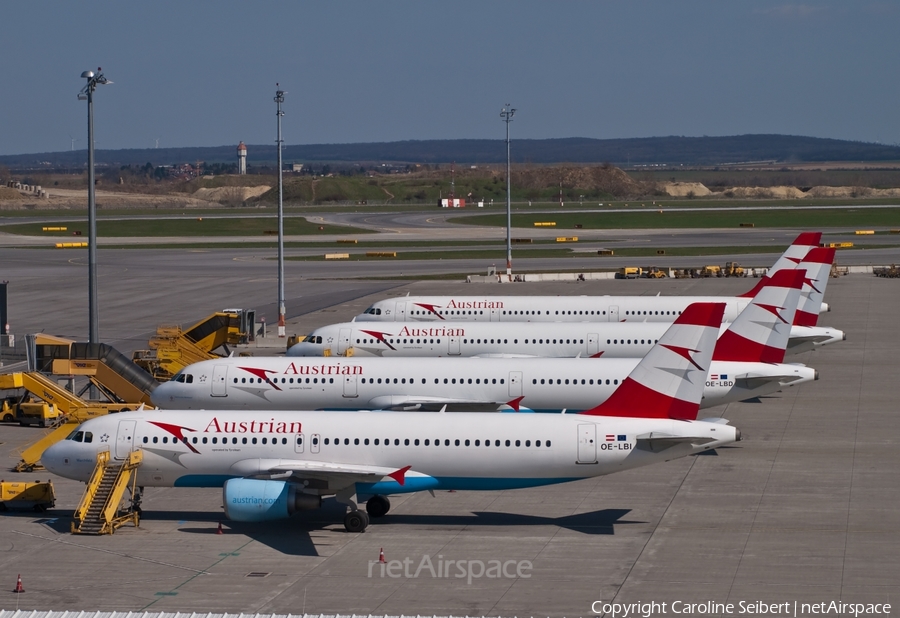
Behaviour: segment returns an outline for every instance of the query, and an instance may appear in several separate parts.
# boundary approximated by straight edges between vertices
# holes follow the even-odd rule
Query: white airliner
[[[173,409],[293,409],[344,410],[353,409],[434,410],[447,406],[450,411],[495,411],[578,412],[608,398],[640,361],[636,358],[597,358],[593,359],[514,357],[467,358],[394,358],[360,357],[330,359],[266,357],[233,357],[193,363],[166,383],[157,386],[151,398],[155,406]],[[788,387],[817,379],[816,370],[799,364],[781,364],[804,275],[796,270],[776,274],[772,285],[764,287],[744,312],[720,338],[706,383],[701,407],[706,408],[766,395]]]
[[[370,323],[348,322],[318,328],[288,350],[287,356],[330,356],[430,357],[443,356],[480,357],[544,357],[548,358],[603,357],[635,358],[643,356],[669,326],[666,322],[461,322],[444,321],[437,324],[405,323],[378,327]],[[845,332],[833,328],[792,325],[786,351],[788,355],[797,354],[846,339]],[[829,256],[818,252],[835,250],[815,249],[809,255],[813,258],[821,257],[822,262],[805,262],[804,286],[810,286],[809,279],[827,279],[828,272],[822,272],[821,267],[830,268]],[[794,271],[788,268],[762,280],[755,294],[776,277]],[[809,303],[809,294],[802,294],[801,302]],[[730,323],[724,323],[719,331],[723,333]]]
[[[749,301],[748,294],[735,297],[645,296],[486,296],[408,296],[377,301],[353,320],[359,322],[419,322],[452,321],[523,322],[597,321],[618,322],[625,321],[670,322],[692,302],[726,302],[725,322],[732,322]],[[795,264],[784,256],[799,254],[802,250],[804,256],[815,248],[808,243],[821,237],[820,233],[803,233],[776,263],[786,264],[785,268],[795,268]],[[810,303],[820,302],[816,307],[810,307],[816,314],[830,310],[822,300],[827,275],[810,290]]]
[[[143,450],[143,462],[137,470],[138,487],[222,487],[226,517],[241,521],[262,521],[287,517],[299,510],[318,508],[323,497],[334,496],[349,508],[343,523],[351,533],[366,530],[370,515],[377,518],[389,512],[391,494],[440,489],[493,490],[541,486],[597,476],[669,460],[739,441],[741,433],[722,419],[696,421],[703,385],[724,308],[722,304],[697,304],[687,309],[608,401],[582,415],[463,414],[367,412],[173,411],[144,410],[100,417],[82,423],[73,434],[47,449],[41,461],[53,474],[82,481],[89,480],[99,452],[109,450],[112,458],[122,460],[134,449]],[[356,505],[367,500],[365,512]]]

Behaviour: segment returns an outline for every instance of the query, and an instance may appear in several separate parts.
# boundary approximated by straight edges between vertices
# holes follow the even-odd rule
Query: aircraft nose
[[[69,460],[65,453],[67,445],[62,441],[52,445],[43,452],[40,459],[41,464],[50,472],[59,476],[66,476],[62,471],[69,462]]]
[[[170,384],[166,383],[162,383],[154,389],[150,396],[151,402],[155,407],[163,407],[164,404],[172,399],[170,391],[172,390]]]

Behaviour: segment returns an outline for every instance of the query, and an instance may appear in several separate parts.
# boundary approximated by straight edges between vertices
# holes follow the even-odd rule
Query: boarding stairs
[[[136,528],[139,524],[140,512],[139,506],[134,502],[136,487],[136,472],[142,461],[142,450],[136,450],[129,453],[128,457],[122,461],[111,459],[109,451],[103,451],[98,454],[97,464],[74,516],[71,529],[72,533],[97,535],[114,533],[116,529],[127,523],[133,523]],[[133,499],[131,507],[123,510],[119,508],[126,490],[130,490]]]

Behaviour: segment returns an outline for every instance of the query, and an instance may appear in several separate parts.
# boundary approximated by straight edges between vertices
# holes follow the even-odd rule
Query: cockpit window
[[[189,384],[193,383],[193,378],[192,374],[179,373],[174,377],[172,379],[173,382],[185,383]]]
[[[91,443],[93,439],[93,435],[92,432],[87,432],[80,430],[76,430],[69,435],[65,440],[71,440],[77,442]]]
[[[377,315],[381,315],[382,313],[381,309],[377,308],[374,306],[367,308],[364,314]]]
[[[311,334],[307,336],[306,336],[304,340],[305,343],[316,344],[321,344],[322,342],[322,337]]]

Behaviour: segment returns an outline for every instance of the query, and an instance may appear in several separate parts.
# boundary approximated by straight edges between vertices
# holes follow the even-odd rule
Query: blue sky
[[[80,72],[100,66],[114,84],[100,88],[95,99],[96,146],[103,149],[165,147],[274,143],[276,128],[274,96],[276,81],[287,91],[283,130],[286,144],[392,141],[412,139],[503,138],[506,133],[498,112],[507,101],[518,110],[510,130],[514,138],[691,136],[778,133],[900,144],[900,59],[896,42],[900,28],[900,2],[809,0],[805,3],[729,0],[472,1],[218,2],[89,2],[8,0],[4,5],[0,51],[6,63],[0,154],[55,151],[86,147],[86,104],[75,97],[84,84]]]

